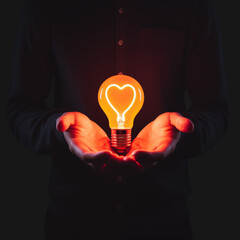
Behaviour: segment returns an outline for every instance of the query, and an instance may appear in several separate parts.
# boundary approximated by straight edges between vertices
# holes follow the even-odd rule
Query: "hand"
[[[176,146],[179,141],[181,136],[181,132],[188,133],[192,133],[194,129],[193,123],[188,119],[184,117],[180,114],[175,112],[166,112],[168,113],[163,113],[141,130],[141,131],[134,140],[132,144],[131,148],[125,159],[134,159],[142,165],[142,169],[151,166],[155,164],[162,159],[164,159],[175,151]]]
[[[71,152],[74,154],[86,164],[103,172],[111,165],[117,164],[124,158],[117,155],[113,153],[111,149],[110,141],[103,129],[99,127],[96,123],[92,121],[85,115],[79,112],[67,112],[58,118],[56,122],[56,127],[58,131],[63,132],[63,134]]]

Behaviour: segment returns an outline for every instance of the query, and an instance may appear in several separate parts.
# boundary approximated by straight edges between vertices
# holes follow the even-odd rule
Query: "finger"
[[[137,161],[136,161],[134,156],[126,156],[125,158],[124,156],[123,163],[126,167],[133,168],[140,170],[144,169],[143,168],[143,166]]]
[[[119,155],[115,153],[111,152],[111,160],[114,161],[118,162],[119,163],[123,161],[124,157],[124,156]]]
[[[129,151],[125,157],[132,157],[132,153],[135,151],[137,150],[135,149],[142,149],[140,148],[136,148],[136,147],[132,145],[132,146]]]
[[[157,157],[159,159],[163,158],[163,153],[159,151],[147,151],[141,150],[137,150],[133,152],[132,155],[134,156],[137,161],[141,159],[148,159],[148,158],[152,160],[150,161],[155,161],[151,158]]]
[[[111,173],[114,171],[115,171],[122,161],[123,157],[119,157],[118,155],[113,153],[110,151],[103,151],[93,156],[93,158],[88,160],[90,161],[92,165],[101,172],[104,173]]]
[[[102,149],[103,149],[105,150],[101,150],[99,151],[98,149],[94,148],[89,148],[91,151],[92,152],[96,154],[102,153],[106,153],[106,155],[109,159],[113,161],[117,160],[118,161],[123,160],[124,156],[120,156],[112,151],[112,149],[110,145],[108,144],[106,144]],[[110,146],[108,147],[107,145],[108,145]]]
[[[127,156],[124,156],[123,160],[124,162],[131,161],[136,161],[134,156],[130,155],[125,155]]]
[[[84,160],[86,163],[90,163],[94,165],[99,166],[107,163],[114,158],[112,158],[113,154],[109,151],[99,151],[101,152],[93,153],[85,153],[84,156]]]
[[[103,153],[87,153],[85,154],[84,155],[83,160],[86,164],[91,166],[92,167],[96,169],[100,169],[106,166],[106,164],[108,161],[107,154]]]
[[[142,148],[146,147],[147,143],[147,141],[145,141],[138,137],[136,137],[132,142],[131,147],[128,152],[126,156],[131,156],[134,151],[144,149]]]
[[[134,151],[132,155],[135,157],[136,161],[140,163],[144,167],[148,167],[154,165],[164,157],[163,153],[161,152],[157,152],[155,151],[149,152],[141,150],[136,150],[138,151]]]
[[[190,119],[183,117],[180,113],[174,112],[170,114],[170,121],[171,125],[175,126],[179,131],[186,133],[192,133],[194,129],[194,125]]]
[[[129,157],[124,157],[123,162],[125,165],[136,165],[137,163],[134,157],[135,156],[127,156]]]
[[[65,113],[59,117],[56,121],[56,127],[58,131],[63,132],[69,129],[69,127],[75,123],[75,114],[72,112],[69,112]]]

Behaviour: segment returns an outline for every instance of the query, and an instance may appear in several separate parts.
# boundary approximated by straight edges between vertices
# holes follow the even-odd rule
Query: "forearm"
[[[205,153],[213,147],[219,141],[226,131],[228,127],[229,120],[229,116],[228,111],[221,108],[217,108],[205,110],[191,110],[186,112],[180,113],[184,116],[188,118],[192,121],[194,125],[194,129],[193,133],[189,134],[182,133],[180,140],[176,148],[176,153],[186,158],[194,157]]]
[[[7,106],[7,115],[10,126],[15,136],[21,141],[29,147],[40,153],[50,153],[59,144],[64,143],[62,134],[56,131],[56,120],[63,112],[63,110],[53,109],[49,109],[45,103],[49,95],[52,82],[55,74],[54,69],[54,62],[51,41],[51,15],[49,11],[48,2],[27,0],[24,5],[22,15],[20,19],[16,41],[12,67],[11,82]]]
[[[40,104],[33,103],[29,104],[20,101],[9,99],[7,106],[7,113],[8,121],[14,135],[22,142],[27,146],[37,152],[43,154],[49,154],[53,152],[55,148],[61,147],[66,144],[64,138],[62,134],[56,130],[56,119],[64,112],[60,109],[49,109],[44,103]]]
[[[199,0],[191,20],[192,23],[189,32],[190,37],[187,51],[186,66],[186,73],[185,88],[188,92],[191,99],[192,104],[191,108],[181,114],[191,119],[195,126],[195,130],[191,135],[183,134],[177,148],[185,157],[192,157],[204,153],[214,146],[225,132],[227,129],[229,118],[229,112],[226,88],[225,69],[223,57],[223,51],[221,41],[221,35],[219,30],[219,26],[211,1],[205,0]]]

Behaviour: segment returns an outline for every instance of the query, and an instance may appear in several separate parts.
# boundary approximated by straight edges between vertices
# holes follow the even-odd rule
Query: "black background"
[[[189,160],[190,171],[190,175],[193,191],[189,201],[194,240],[209,240],[218,239],[235,240],[239,239],[238,232],[238,175],[239,170],[238,166],[240,158],[239,151],[240,146],[238,137],[239,133],[239,93],[239,72],[240,68],[239,53],[239,10],[237,6],[237,1],[231,0],[226,1],[222,0],[215,0],[214,3],[219,20],[222,32],[223,43],[231,116],[230,126],[228,131],[225,135],[213,149],[203,156]],[[13,48],[20,11],[24,0],[11,0],[9,1],[1,2],[0,9],[1,26],[0,45],[1,49],[0,53],[1,57],[1,85],[0,90],[1,98],[0,102],[1,152],[1,212],[2,221],[0,233],[0,239],[13,239],[38,240],[43,239],[43,230],[44,216],[48,201],[47,188],[49,176],[50,162],[50,157],[46,156],[40,156],[30,150],[21,143],[12,135],[5,117],[5,106],[9,85]]]

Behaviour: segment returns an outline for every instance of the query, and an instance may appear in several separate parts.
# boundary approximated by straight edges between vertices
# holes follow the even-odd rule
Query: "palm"
[[[57,127],[58,131],[63,132],[65,139],[68,144],[70,151],[80,159],[89,165],[95,168],[100,169],[105,168],[106,164],[112,165],[119,162],[120,158],[118,155],[112,152],[109,139],[106,134],[97,124],[92,121],[86,116],[78,112],[70,112],[62,115],[57,121]]]
[[[85,119],[81,118],[79,122],[76,122],[76,124],[71,126],[70,127],[65,133],[64,131],[65,138],[69,138],[71,142],[85,153],[90,152],[97,152],[105,150],[111,150],[110,141],[105,132],[95,123],[89,119],[87,118]]]
[[[150,123],[145,127],[142,130],[134,140],[130,151],[129,154],[136,150],[142,150],[152,152],[156,151],[161,152],[159,151],[163,152],[171,150],[171,148],[175,146],[179,139],[181,134],[176,128],[169,123],[169,116],[166,114],[162,114],[156,119]]]
[[[154,162],[156,162],[160,159],[166,158],[168,156],[174,151],[177,144],[179,140],[181,135],[181,131],[187,133],[192,132],[194,127],[191,121],[177,113],[165,113],[162,114],[144,128],[142,130],[133,141],[132,145],[127,157],[133,157],[139,162],[144,165],[150,165]]]

